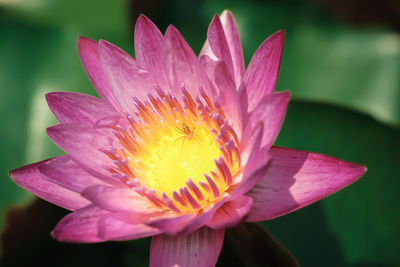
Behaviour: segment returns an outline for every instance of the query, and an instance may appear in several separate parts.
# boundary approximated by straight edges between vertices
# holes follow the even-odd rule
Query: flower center
[[[234,178],[238,175],[240,167],[240,157],[238,149],[238,139],[235,133],[228,123],[221,107],[202,92],[201,97],[194,100],[187,91],[183,90],[183,105],[175,98],[158,90],[158,97],[149,95],[149,101],[142,102],[137,99],[134,100],[137,109],[136,118],[128,117],[130,124],[127,130],[115,125],[114,130],[121,143],[123,149],[106,152],[114,160],[115,166],[110,170],[114,175],[120,178],[140,194],[146,197],[161,208],[179,213],[196,210],[200,210],[219,199],[230,186]]]
[[[204,125],[197,121],[193,122],[187,119],[172,124],[165,127],[156,127],[160,130],[151,134],[151,139],[143,145],[142,153],[136,158],[130,162],[131,167],[135,170],[136,177],[140,177],[142,184],[151,188],[169,194],[177,188],[184,186],[189,177],[195,184],[204,179],[204,173],[209,173],[215,166],[213,159],[220,158],[222,154],[214,140],[213,136],[209,134],[209,129]]]

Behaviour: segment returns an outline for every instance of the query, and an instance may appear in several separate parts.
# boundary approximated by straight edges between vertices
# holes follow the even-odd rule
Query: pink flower
[[[101,98],[75,93],[50,93],[46,95],[47,103],[61,124],[46,129],[50,138],[65,151],[65,155],[12,170],[10,176],[17,184],[41,198],[73,211],[58,223],[51,235],[56,239],[67,242],[100,242],[110,240],[128,240],[152,236],[150,266],[213,266],[217,261],[223,241],[225,228],[233,226],[242,221],[253,222],[268,220],[296,210],[323,198],[350,184],[364,174],[365,167],[318,154],[273,146],[283,121],[289,100],[289,92],[274,92],[279,70],[285,32],[279,31],[271,36],[257,49],[246,71],[237,28],[232,14],[226,11],[220,16],[215,16],[208,29],[208,37],[198,58],[176,29],[170,25],[164,36],[149,19],[141,15],[136,24],[135,41],[136,60],[117,47],[103,40],[96,42],[86,38],[78,38],[78,49],[84,68]]]

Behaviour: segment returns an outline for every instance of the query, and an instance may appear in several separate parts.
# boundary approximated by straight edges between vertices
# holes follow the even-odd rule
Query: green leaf
[[[116,0],[112,1],[104,0],[87,0],[83,1],[77,0],[71,0],[67,1],[61,0],[19,0],[17,1],[6,1],[4,4],[6,11],[19,17],[20,20],[48,27],[67,27],[73,29],[79,29],[81,34],[86,34],[96,32],[103,34],[103,38],[107,35],[113,34],[115,36],[123,34],[128,34],[127,30],[129,25],[128,22],[128,0]]]
[[[400,261],[398,250],[400,215],[398,211],[400,181],[398,177],[398,149],[400,145],[400,130],[386,126],[368,116],[348,110],[328,105],[314,104],[305,102],[293,101],[290,105],[285,123],[278,139],[277,144],[282,146],[326,154],[342,159],[366,165],[368,170],[364,177],[359,181],[328,198],[311,206],[274,220],[265,223],[281,242],[289,248],[300,263],[309,266],[320,266],[323,261],[325,266],[342,266],[367,263],[394,266]]]

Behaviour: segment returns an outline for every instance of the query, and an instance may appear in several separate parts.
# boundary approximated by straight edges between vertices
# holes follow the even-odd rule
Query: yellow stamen
[[[228,189],[240,169],[240,158],[237,151],[238,143],[237,136],[229,125],[224,121],[225,115],[221,107],[213,104],[209,97],[202,93],[203,102],[198,99],[194,100],[188,92],[184,91],[183,106],[177,100],[166,94],[159,93],[160,98],[149,95],[150,102],[143,103],[136,99],[137,115],[136,120],[130,119],[129,130],[114,127],[123,149],[112,152],[107,151],[107,155],[115,161],[117,166],[112,170],[115,175],[119,175],[140,194],[146,197],[156,205],[170,211],[179,213],[200,210],[220,197],[224,191]]]

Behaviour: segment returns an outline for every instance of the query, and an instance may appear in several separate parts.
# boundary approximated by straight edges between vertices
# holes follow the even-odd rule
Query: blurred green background
[[[44,93],[51,91],[73,91],[96,95],[81,66],[76,50],[76,38],[81,35],[96,39],[106,39],[133,54],[133,33],[134,23],[139,13],[145,13],[164,31],[169,24],[174,24],[197,53],[206,37],[207,26],[214,14],[230,8],[238,22],[246,63],[264,39],[279,29],[286,29],[286,39],[278,90],[291,90],[292,98],[285,123],[277,142],[278,145],[326,154],[368,166],[368,172],[360,181],[326,199],[301,210],[274,220],[262,223],[297,259],[302,266],[400,266],[400,177],[399,173],[400,161],[400,2],[396,0],[369,1],[351,0],[272,0],[268,1],[254,0],[154,0],[140,1],[118,0],[0,0],[0,111],[1,117],[0,145],[0,202],[1,256],[4,266],[22,266],[38,262],[45,266],[147,266],[149,239],[128,242],[82,245],[60,244],[50,239],[48,234],[59,218],[66,213],[62,209],[38,202],[32,203],[32,196],[15,185],[7,176],[8,171],[23,165],[58,155],[62,153],[45,135],[45,128],[56,123],[44,100]],[[224,248],[218,266],[226,265],[232,255]],[[244,262],[236,261],[234,266],[246,266]]]

